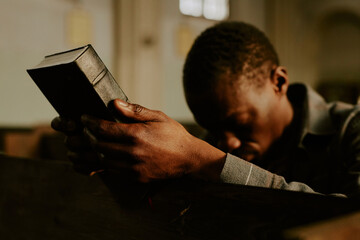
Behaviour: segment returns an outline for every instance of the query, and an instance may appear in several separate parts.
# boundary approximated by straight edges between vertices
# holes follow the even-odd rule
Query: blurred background
[[[52,132],[48,129],[50,122],[57,114],[27,74],[26,69],[35,66],[46,55],[91,43],[131,101],[153,109],[158,109],[186,125],[192,126],[193,118],[185,103],[182,86],[182,69],[186,54],[196,36],[206,28],[222,20],[239,20],[253,24],[265,32],[272,42],[279,55],[281,64],[287,67],[291,82],[303,82],[315,88],[328,100],[341,100],[353,103],[357,101],[360,90],[360,1],[354,0],[172,0],[0,0],[0,135],[5,136],[9,131],[26,133],[29,139],[25,140],[15,137],[8,139],[0,138],[2,149],[11,149],[11,141],[16,142],[13,152],[18,153],[28,145],[33,146],[44,133]],[[16,144],[20,141],[24,143],[20,148]]]

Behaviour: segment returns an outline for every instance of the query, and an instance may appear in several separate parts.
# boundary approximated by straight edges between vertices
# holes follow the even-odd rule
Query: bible
[[[80,120],[81,115],[86,114],[108,120],[115,121],[119,120],[113,114],[109,103],[113,100],[117,98],[127,101],[128,99],[96,52],[90,44],[85,46],[67,51],[61,52],[46,56],[39,64],[27,71],[35,83],[51,104],[61,117],[72,119],[76,121]]]

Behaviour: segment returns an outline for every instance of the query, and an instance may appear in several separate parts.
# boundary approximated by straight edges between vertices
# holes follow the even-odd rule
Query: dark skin
[[[207,94],[190,94],[186,95],[188,104],[193,113],[196,120],[199,124],[210,132],[217,140],[216,146],[226,152],[231,153],[248,161],[260,161],[275,141],[279,140],[283,135],[285,128],[289,126],[293,117],[293,110],[286,94],[288,86],[288,81],[286,70],[282,67],[275,67],[274,75],[270,77],[270,72],[265,76],[266,80],[263,86],[259,87],[238,85],[230,78],[225,75],[219,80],[215,90]],[[240,78],[239,81],[245,81]]]
[[[180,177],[186,175],[209,180],[217,181],[225,162],[226,152],[231,152],[249,161],[263,156],[270,147],[273,142],[280,138],[285,128],[291,123],[293,112],[286,95],[288,80],[285,68],[277,67],[273,76],[265,76],[267,84],[261,89],[237,88],[234,95],[234,87],[227,84],[225,79],[219,81],[221,87],[212,99],[204,93],[197,97],[187,95],[187,101],[197,120],[200,124],[218,136],[219,146],[223,151],[191,135],[178,123],[161,112],[147,109],[139,105],[128,103],[118,99],[113,102],[116,113],[128,119],[130,123],[118,123],[104,120],[84,115],[81,120],[84,127],[82,135],[77,127],[72,121],[56,118],[52,121],[53,128],[68,135],[67,142],[70,152],[70,158],[78,165],[92,165],[94,170],[104,167],[111,171],[130,171],[136,174],[138,181],[143,182]]]
[[[82,116],[82,122],[84,126],[84,135],[86,139],[81,135],[76,134],[71,136],[71,133],[76,133],[76,131],[70,131],[66,128],[70,121],[59,118],[55,118],[52,122],[53,128],[59,131],[66,132],[68,136],[67,140],[67,144],[70,150],[70,158],[78,165],[86,164],[88,162],[96,162],[96,155],[94,151],[103,155],[99,162],[108,169],[113,170],[130,170],[137,174],[137,180],[141,182],[149,182],[154,180],[158,180],[178,177],[190,174],[197,177],[212,180],[218,180],[223,165],[225,160],[225,153],[188,133],[182,125],[167,116],[161,112],[150,110],[138,105],[127,103],[118,99],[113,102],[115,111],[121,115],[132,121],[134,123],[117,123],[96,118],[86,115]],[[91,149],[88,147],[90,142]]]

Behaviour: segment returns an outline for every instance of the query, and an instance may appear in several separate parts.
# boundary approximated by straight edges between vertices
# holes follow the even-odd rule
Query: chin
[[[260,154],[257,152],[253,151],[249,151],[245,152],[240,150],[236,150],[232,152],[231,153],[231,154],[241,158],[246,161],[254,163],[259,161],[260,159]]]

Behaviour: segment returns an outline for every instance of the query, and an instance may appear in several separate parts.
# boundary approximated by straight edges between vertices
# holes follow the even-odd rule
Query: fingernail
[[[123,107],[128,107],[129,105],[129,103],[120,99],[116,99],[116,104],[117,102],[118,106]]]

